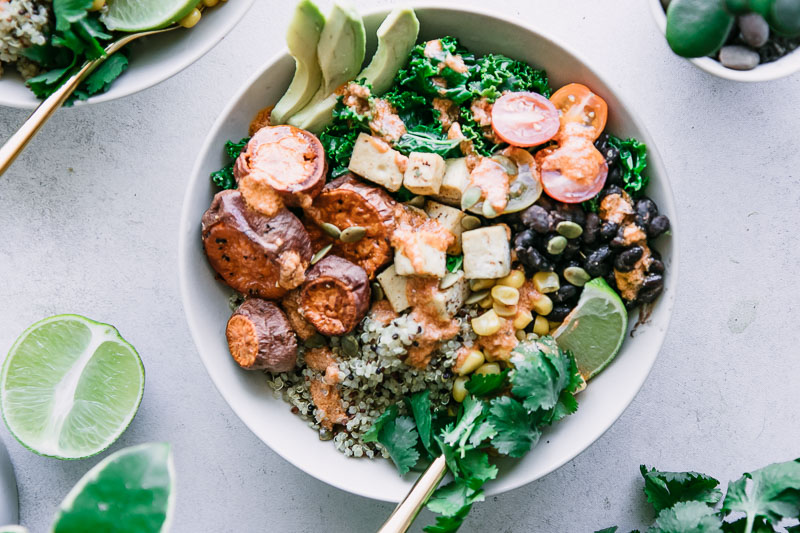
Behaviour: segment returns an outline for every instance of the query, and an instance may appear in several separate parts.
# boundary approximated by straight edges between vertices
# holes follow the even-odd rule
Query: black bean
[[[579,294],[579,290],[576,286],[566,283],[567,284],[562,283],[559,289],[555,293],[551,293],[550,296],[553,302],[561,304],[575,299]]]
[[[634,300],[629,300],[623,299],[623,300],[626,310],[631,311],[633,310],[640,305],[638,298]]]
[[[607,133],[603,133],[595,142],[595,146],[605,158],[609,168],[615,165],[619,160],[619,150],[610,144],[610,137]]]
[[[627,272],[631,271],[636,263],[643,255],[644,251],[641,246],[634,246],[622,252],[616,257],[614,264],[615,269],[621,272]]]
[[[637,300],[642,303],[652,303],[663,291],[663,285],[649,290],[641,290],[637,296]]]
[[[655,288],[663,288],[664,283],[663,276],[656,274],[649,274],[645,279],[640,290],[649,291]]]
[[[545,208],[539,205],[533,205],[524,211],[521,216],[521,222],[538,233],[544,234],[550,230],[551,224],[551,216]]]
[[[516,249],[522,249],[530,247],[534,245],[536,240],[536,236],[532,230],[526,229],[515,236],[514,243]]]
[[[517,256],[525,267],[534,273],[540,271],[553,271],[554,267],[552,263],[547,259],[536,249],[532,247],[517,250]]]
[[[623,174],[621,168],[617,165],[609,168],[608,174],[606,180],[606,184],[615,186],[623,184]]]
[[[566,260],[572,259],[576,257],[580,251],[580,243],[575,240],[569,240],[564,251],[562,252],[561,257]]]
[[[559,304],[554,306],[550,314],[546,316],[547,319],[553,321],[558,322],[563,321],[566,317],[573,309],[574,305],[564,304]]]
[[[601,246],[587,257],[584,267],[589,274],[594,277],[602,276],[610,270],[608,263],[612,257],[612,252],[608,246]]]
[[[624,242],[626,241],[624,233],[624,226],[620,227],[613,239],[608,243],[611,248],[617,249],[626,247],[628,243]]]
[[[599,236],[601,221],[599,216],[595,213],[589,213],[586,215],[586,219],[584,231],[582,235],[583,242],[587,244],[592,244],[596,242]]]
[[[655,238],[661,235],[670,229],[670,221],[666,215],[659,215],[654,218],[647,227],[647,233],[650,238]]]
[[[619,229],[619,224],[612,222],[606,222],[601,226],[600,230],[600,234],[601,238],[605,241],[609,241],[615,237]]]
[[[584,227],[586,216],[585,212],[580,205],[574,204],[558,204],[556,212],[566,220],[576,223]]]
[[[616,276],[614,272],[612,271],[602,276],[604,277],[602,278],[607,282],[610,287],[616,290],[618,289],[616,280]]]
[[[635,204],[636,222],[642,227],[646,227],[651,221],[654,218],[658,215],[658,209],[655,203],[650,199],[645,197],[638,200]]]
[[[452,377],[453,375],[452,371],[448,368],[443,371],[442,376],[444,379],[448,379]]]
[[[659,259],[653,259],[648,270],[649,273],[656,274],[663,274],[665,271],[665,266],[663,262]]]

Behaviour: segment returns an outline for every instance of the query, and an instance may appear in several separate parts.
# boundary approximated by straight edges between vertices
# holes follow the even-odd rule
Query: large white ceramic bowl
[[[791,75],[800,70],[800,47],[789,54],[773,62],[762,64],[751,70],[741,71],[727,68],[718,61],[710,57],[692,58],[687,60],[705,72],[724,79],[743,82],[757,82],[774,80]],[[655,21],[662,34],[666,34],[666,16],[660,0],[649,0],[650,7]]]
[[[223,111],[209,133],[190,179],[183,208],[179,242],[179,275],[184,308],[200,357],[221,394],[240,418],[262,441],[291,463],[320,480],[350,492],[375,499],[398,502],[414,482],[412,473],[401,479],[392,464],[385,460],[348,459],[327,442],[321,442],[302,420],[291,413],[289,405],[273,396],[262,373],[241,370],[229,355],[224,330],[231,312],[227,303],[231,290],[217,281],[206,260],[201,243],[200,220],[216,191],[208,176],[227,162],[222,150],[224,141],[243,137],[255,112],[281,97],[292,76],[294,61],[282,51],[251,78]],[[673,234],[657,243],[667,265],[666,289],[646,324],[637,329],[634,337],[628,339],[617,359],[580,394],[579,412],[556,425],[524,459],[505,465],[499,478],[488,487],[489,494],[500,493],[536,480],[578,455],[606,431],[630,403],[646,379],[665,337],[674,302],[677,278],[677,228],[673,197],[663,165],[650,135],[625,103],[611,90],[609,83],[576,55],[541,32],[493,14],[449,7],[418,7],[421,41],[446,35],[458,36],[466,47],[477,53],[499,52],[546,69],[555,88],[570,82],[583,82],[605,98],[610,109],[608,130],[622,136],[635,136],[649,145],[650,194],[673,222]],[[378,11],[365,16],[369,47],[375,48],[375,31],[387,11]]]
[[[190,30],[179,29],[165,34],[141,39],[133,43],[129,47],[131,53],[130,66],[124,74],[114,82],[108,92],[94,96],[85,101],[77,101],[75,105],[82,105],[106,102],[127,96],[151,87],[172,77],[202,57],[227,35],[244,16],[255,0],[231,0],[205,12],[200,23]],[[0,80],[0,106],[33,109],[41,103],[24,84],[22,79],[13,68],[8,68]]]

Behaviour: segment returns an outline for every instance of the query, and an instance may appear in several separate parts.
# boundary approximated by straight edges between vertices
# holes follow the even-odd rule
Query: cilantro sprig
[[[425,528],[426,533],[447,533],[456,531],[462,524],[473,504],[484,499],[483,484],[497,477],[499,470],[490,460],[489,450],[512,457],[520,457],[536,445],[545,427],[577,407],[572,396],[581,384],[575,361],[571,354],[560,349],[551,338],[523,342],[515,350],[512,357],[513,368],[494,375],[473,375],[466,385],[469,392],[454,417],[441,410],[434,410],[427,391],[418,392],[403,402],[411,416],[401,415],[399,405],[393,405],[384,411],[364,437],[366,442],[378,442],[385,447],[402,476],[419,462],[427,462],[443,454],[454,480],[433,492],[427,507],[439,515],[435,524]],[[572,410],[564,408],[567,403]]]
[[[653,526],[647,529],[647,533],[773,533],[783,530],[790,532],[800,531],[800,526],[785,524],[785,519],[800,519],[800,458],[793,461],[772,464],[750,473],[746,473],[739,479],[728,484],[726,495],[723,500],[718,480],[696,472],[664,472],[641,465],[640,470],[645,482],[644,492],[657,514]],[[619,528],[609,527],[595,533],[615,533]],[[723,504],[717,508],[721,499]]]

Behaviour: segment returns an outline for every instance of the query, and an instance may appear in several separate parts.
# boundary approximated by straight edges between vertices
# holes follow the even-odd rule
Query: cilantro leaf
[[[722,529],[724,533],[743,533],[747,532],[747,517],[742,517],[742,518],[733,522],[723,522]],[[761,516],[754,521],[749,533],[775,533],[775,530]],[[800,526],[789,527],[785,527],[786,533],[800,533]]]
[[[446,268],[448,272],[454,273],[460,270],[463,264],[463,255],[448,255],[446,259]]]
[[[88,11],[93,6],[93,0],[54,0],[53,5],[53,10],[56,21],[56,31],[64,31],[69,29],[71,25],[79,21],[86,16]]]
[[[610,527],[595,531],[594,533],[614,533],[618,530],[618,526],[612,526]]]
[[[466,478],[471,479],[477,479],[482,483],[496,478],[498,474],[498,467],[489,463],[489,457],[486,452],[478,450],[470,450],[461,458],[456,460],[461,474]]]
[[[445,443],[452,446],[463,439],[467,438],[475,427],[475,422],[483,412],[485,404],[471,395],[467,395],[462,404],[460,416],[456,424],[448,426],[442,434]]]
[[[430,525],[425,527],[424,530],[427,533],[453,533],[459,529],[471,509],[471,505],[468,505],[459,510],[454,516],[436,516],[436,525]]]
[[[505,369],[499,374],[472,374],[470,380],[466,383],[466,387],[469,392],[476,396],[487,396],[496,392],[503,388],[506,383],[506,378],[509,373],[509,369]]]
[[[657,513],[682,501],[697,501],[715,505],[722,497],[722,493],[718,487],[719,481],[711,477],[695,472],[662,472],[655,469],[648,469],[645,465],[641,465],[640,470],[645,482],[644,491],[648,500],[653,506]]]
[[[485,440],[493,438],[497,433],[493,425],[485,418],[475,425],[475,429],[470,433],[468,441],[471,447],[477,448],[480,447]]]
[[[772,464],[751,473],[746,473],[741,479],[729,483],[722,509],[728,512],[741,511],[751,520],[761,516],[771,523],[776,523],[785,517],[797,517],[800,513],[800,459],[792,461]]]
[[[485,500],[483,492],[480,488],[473,488],[474,484],[464,479],[457,479],[437,489],[430,498],[427,504],[428,509],[436,513],[450,517],[458,515],[463,508],[471,505],[472,503]]]
[[[647,533],[723,533],[722,526],[722,520],[716,512],[703,502],[687,501],[689,502],[679,502],[672,507],[661,511],[658,516],[654,525]]]
[[[107,91],[111,84],[127,69],[129,62],[127,57],[122,53],[116,53],[104,61],[86,80],[83,84],[82,88],[88,96]]]
[[[382,428],[389,422],[393,421],[397,418],[398,412],[397,405],[392,405],[387,408],[384,411],[380,416],[373,421],[372,425],[364,434],[362,438],[363,442],[379,442],[379,434]]]
[[[491,441],[493,446],[501,453],[514,457],[521,457],[537,443],[541,433],[533,424],[533,418],[519,401],[507,396],[502,396],[492,400],[489,412],[489,421],[497,432]]]
[[[553,367],[536,344],[522,343],[514,351],[524,354],[524,358],[516,364],[516,368],[511,378],[512,392],[517,398],[524,398],[523,405],[530,412],[541,410],[547,411],[555,407],[558,401],[560,393],[564,386],[563,379]]]
[[[435,455],[431,441],[432,429],[432,421],[431,404],[429,396],[429,390],[426,389],[413,395],[408,401],[414,419],[421,443],[432,459]]]

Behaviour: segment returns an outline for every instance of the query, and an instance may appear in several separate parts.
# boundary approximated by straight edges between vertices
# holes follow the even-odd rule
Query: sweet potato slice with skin
[[[247,296],[270,299],[281,298],[287,291],[302,285],[312,254],[310,240],[301,222],[286,209],[282,209],[273,217],[267,217],[249,208],[240,193],[234,189],[218,192],[202,219],[202,236],[207,257],[211,266],[225,283]]]
[[[229,319],[225,330],[230,352],[234,360],[243,368],[249,370],[266,370],[272,372],[285,372],[295,368],[297,357],[297,340],[285,315],[275,304],[266,300],[252,298],[246,300]]]
[[[351,332],[365,315],[370,305],[370,290],[369,281],[364,269],[340,257],[334,256],[327,256],[315,265],[307,274],[307,279],[300,292],[300,312],[320,333],[330,336],[338,336]]]
[[[311,205],[313,198],[319,194],[325,183],[327,168],[324,150],[318,138],[307,131],[291,126],[265,126],[255,133],[236,161],[234,168],[234,175],[250,205],[256,206],[261,203],[258,199],[248,197],[260,188],[254,184],[265,185],[274,190],[286,205],[297,207],[305,207]]]
[[[370,279],[374,278],[376,271],[391,261],[393,254],[390,240],[395,227],[395,211],[397,204],[389,195],[379,188],[363,184],[351,175],[345,175],[327,184],[323,190],[310,207],[305,210],[307,215],[315,224],[319,225],[325,222],[333,224],[341,230],[355,226],[363,227],[366,231],[365,237],[353,243],[334,242],[332,253],[348,260],[362,267]]]
[[[317,330],[300,314],[299,309],[300,289],[295,289],[287,294],[281,301],[281,306],[285,313],[294,331],[300,339],[307,340],[316,334]]]

